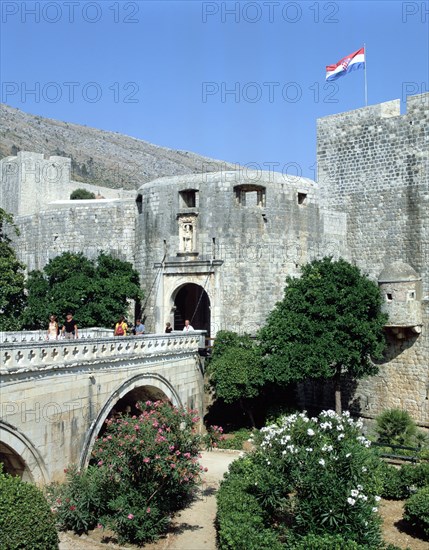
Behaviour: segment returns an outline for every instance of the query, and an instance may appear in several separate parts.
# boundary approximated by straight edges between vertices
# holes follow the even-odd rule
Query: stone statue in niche
[[[179,234],[180,248],[180,252],[193,252],[195,247],[195,218],[191,217],[184,217],[179,219]]]

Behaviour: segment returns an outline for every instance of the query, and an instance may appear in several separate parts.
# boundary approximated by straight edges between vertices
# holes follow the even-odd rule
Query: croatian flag
[[[333,81],[357,69],[365,68],[365,55],[364,48],[362,48],[343,58],[335,64],[333,65],[326,66],[326,81]]]

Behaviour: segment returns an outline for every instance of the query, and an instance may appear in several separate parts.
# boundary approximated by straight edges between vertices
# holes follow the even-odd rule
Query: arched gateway
[[[174,299],[174,330],[182,330],[184,326],[185,320],[189,320],[191,325],[196,329],[206,331],[208,336],[210,336],[210,300],[208,295],[202,286],[193,283],[189,283],[180,287],[176,292]]]

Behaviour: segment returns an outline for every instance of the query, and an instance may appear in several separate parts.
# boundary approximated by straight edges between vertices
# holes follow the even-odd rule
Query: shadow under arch
[[[80,459],[79,468],[85,468],[88,464],[91,457],[91,452],[96,438],[103,426],[106,419],[116,403],[120,400],[127,394],[140,387],[151,387],[161,391],[164,396],[171,401],[171,403],[179,408],[183,406],[180,397],[171,383],[161,375],[154,373],[145,373],[135,376],[127,380],[117,389],[112,394],[102,407],[97,417],[93,422],[86,435]]]
[[[46,484],[49,480],[49,475],[46,466],[42,457],[38,451],[27,437],[21,433],[14,427],[4,422],[0,421],[0,459],[2,458],[2,454],[6,452],[12,452],[12,457],[16,458],[21,467],[18,475],[25,481],[41,485]]]

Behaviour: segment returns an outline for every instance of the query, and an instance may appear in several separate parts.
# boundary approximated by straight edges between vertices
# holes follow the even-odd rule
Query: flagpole
[[[364,69],[364,75],[365,97],[365,106],[368,106],[367,84],[367,56],[366,45],[364,42],[364,58],[365,62]]]

